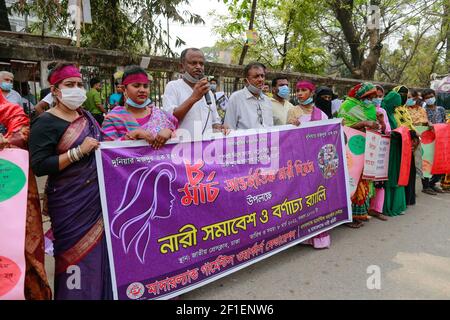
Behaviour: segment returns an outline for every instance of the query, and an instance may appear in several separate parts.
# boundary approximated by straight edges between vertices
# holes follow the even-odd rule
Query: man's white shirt
[[[208,106],[204,97],[193,105],[184,118],[179,124],[179,129],[183,129],[188,131],[192,137],[199,133],[201,134],[203,129],[205,128],[205,134],[212,132],[214,124],[221,124],[220,116],[218,115],[214,97],[212,93],[208,92],[211,99],[211,105]],[[163,109],[168,113],[173,114],[174,110],[186,101],[192,94],[194,90],[182,79],[180,79],[167,83],[163,98]]]

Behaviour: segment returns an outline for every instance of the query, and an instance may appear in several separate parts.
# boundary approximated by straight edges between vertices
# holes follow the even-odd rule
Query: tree
[[[222,39],[215,46],[229,48],[233,54],[233,62],[238,63],[244,49],[247,48],[245,61],[257,60],[276,70],[290,70],[317,73],[322,73],[325,69],[327,58],[326,50],[320,39],[320,34],[314,27],[312,18],[320,7],[308,0],[259,0],[258,5],[258,10],[255,16],[253,27],[259,34],[259,39],[256,44],[250,46],[242,37],[247,29],[249,12],[233,4],[229,6],[229,15],[218,15],[219,20],[223,23],[214,30]]]
[[[441,1],[438,0],[420,0],[416,1],[404,0],[395,1],[385,0],[333,0],[325,3],[334,13],[333,17],[326,16],[318,19],[321,31],[329,37],[330,47],[348,69],[354,78],[363,79],[374,79],[384,44],[388,37],[402,29],[408,27],[415,19],[426,17],[426,12]]]
[[[402,36],[394,49],[386,48],[383,53],[378,64],[378,71],[377,78],[386,81],[397,83],[406,83],[418,86],[428,86],[432,73],[444,74],[448,72],[445,67],[446,63],[446,59],[445,44],[447,43],[448,23],[448,17],[438,12],[444,12],[445,0],[434,4],[426,14],[426,19],[417,18],[416,20],[411,22],[408,28],[401,31]]]
[[[205,23],[200,16],[187,10],[179,12],[180,6],[189,4],[189,0],[127,0],[91,0],[93,23],[87,24],[82,28],[81,41],[82,46],[88,46],[105,49],[117,49],[137,53],[175,55],[169,43],[171,39],[169,27],[171,22],[175,22],[183,24],[190,23]],[[17,14],[35,14],[39,19],[39,25],[42,30],[42,34],[45,34],[45,25],[48,29],[55,30],[58,34],[74,37],[74,27],[69,21],[69,16],[67,12],[67,0],[63,0],[60,4],[59,0],[39,0],[29,1],[21,0],[12,7]],[[179,46],[184,43],[182,39],[177,38],[174,46]],[[33,26],[33,31],[38,27]]]
[[[5,0],[0,0],[0,30],[12,31],[11,30],[11,26],[9,21],[7,9],[6,5]]]

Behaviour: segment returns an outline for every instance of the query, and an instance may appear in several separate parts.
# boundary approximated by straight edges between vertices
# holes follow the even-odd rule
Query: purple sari
[[[106,243],[104,232],[102,213],[95,158],[94,152],[80,161],[72,164],[58,174],[50,176],[46,187],[48,212],[50,216],[54,235],[55,269],[55,281],[54,292],[55,300],[91,300],[112,299],[112,291]],[[79,146],[87,136],[101,140],[101,130],[94,118],[88,112],[82,111],[81,116],[71,123],[62,136],[57,147],[57,154],[63,154],[72,148]]]

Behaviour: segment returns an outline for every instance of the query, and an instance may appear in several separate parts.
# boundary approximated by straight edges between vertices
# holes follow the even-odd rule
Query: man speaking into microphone
[[[225,135],[228,131],[227,127],[221,124],[221,120],[218,114],[214,97],[210,90],[208,80],[204,75],[205,69],[205,57],[201,50],[194,48],[190,48],[184,50],[181,54],[181,66],[184,78],[169,82],[166,87],[163,98],[163,108],[166,112],[171,113],[179,120],[179,128],[182,135],[189,132],[191,139],[197,139],[213,132],[223,132]]]

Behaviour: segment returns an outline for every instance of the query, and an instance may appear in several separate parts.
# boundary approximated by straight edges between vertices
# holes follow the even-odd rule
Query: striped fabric
[[[173,116],[154,106],[151,106],[152,112],[147,123],[142,126],[141,127],[132,114],[126,110],[126,108],[122,106],[118,106],[108,113],[104,120],[102,128],[104,135],[104,139],[107,141],[120,140],[124,140],[126,134],[137,129],[143,129],[155,136],[163,129],[167,129],[176,130],[178,126],[178,120]]]

